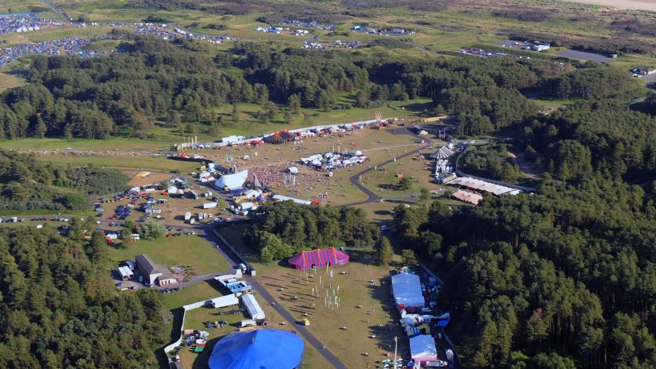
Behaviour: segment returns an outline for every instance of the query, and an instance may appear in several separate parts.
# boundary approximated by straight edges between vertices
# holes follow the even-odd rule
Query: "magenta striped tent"
[[[337,250],[334,248],[322,249],[318,249],[310,251],[303,251],[299,254],[292,257],[288,260],[290,267],[299,270],[307,270],[315,268],[335,267],[345,265],[349,262],[349,256],[345,253]]]

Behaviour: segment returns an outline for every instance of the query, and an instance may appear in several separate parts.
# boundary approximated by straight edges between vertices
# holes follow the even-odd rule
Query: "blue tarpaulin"
[[[257,330],[236,333],[229,335],[217,342],[208,363],[210,369],[291,369],[300,368],[304,349],[304,341],[297,335],[290,332],[274,329],[261,329]]]

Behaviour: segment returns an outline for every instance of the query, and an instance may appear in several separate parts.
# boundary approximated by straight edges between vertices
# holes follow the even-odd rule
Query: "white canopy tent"
[[[428,156],[432,159],[446,159],[454,155],[453,151],[448,148],[447,146],[444,146],[440,148],[440,149],[433,153]]]
[[[422,293],[421,285],[419,276],[413,274],[401,273],[396,275],[392,276],[392,292],[397,304],[402,304],[406,307],[419,307],[421,308],[425,306],[425,300]]]
[[[249,315],[255,320],[260,320],[265,318],[265,315],[259,304],[256,300],[254,296],[250,294],[242,294],[242,301]]]
[[[215,308],[220,308],[224,307],[237,305],[239,304],[239,300],[238,299],[234,294],[230,294],[230,295],[223,296],[209,300],[211,301],[211,305]]]
[[[242,187],[246,180],[248,176],[248,170],[244,170],[233,174],[225,175],[221,176],[215,183],[215,187],[219,189],[223,189],[227,187],[230,190],[238,189],[242,188]]]
[[[433,361],[437,360],[437,352],[434,338],[429,335],[420,335],[409,339],[410,345],[411,357],[413,361],[423,363],[427,361]]]

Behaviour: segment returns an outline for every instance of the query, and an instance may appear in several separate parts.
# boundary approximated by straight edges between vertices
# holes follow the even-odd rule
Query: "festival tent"
[[[453,151],[451,151],[448,147],[444,146],[440,148],[440,149],[433,153],[428,156],[432,159],[446,159],[454,155]]]
[[[246,180],[248,176],[248,170],[244,170],[233,174],[221,176],[215,183],[214,186],[219,189],[227,188],[230,190],[241,189]]]
[[[418,307],[423,308],[425,305],[425,300],[422,293],[421,285],[419,276],[413,274],[401,273],[396,275],[392,276],[392,292],[397,304],[401,304],[405,307]]]
[[[296,137],[297,136],[291,133],[287,130],[285,130],[279,133],[282,139],[286,142],[288,142],[294,140]]]
[[[410,345],[411,357],[413,361],[417,362],[424,363],[428,361],[433,361],[437,360],[437,352],[434,338],[429,335],[419,335],[414,337],[410,338]]]
[[[457,190],[456,192],[452,194],[452,196],[464,202],[471,203],[469,204],[477,205],[479,202],[483,200],[483,196],[473,193],[461,190]]]
[[[264,142],[270,144],[281,144],[285,142],[285,141],[281,136],[280,132],[277,132],[264,138]]]
[[[318,268],[329,266],[333,267],[346,265],[349,261],[349,256],[345,253],[337,250],[334,248],[322,249],[318,249],[310,251],[303,251],[299,254],[290,258],[288,262],[291,267],[300,270],[307,270],[311,269],[315,266]]]
[[[252,319],[257,320],[261,320],[265,319],[265,315],[263,311],[253,295],[249,294],[242,294],[242,302],[248,313]]]
[[[261,329],[230,334],[222,339],[215,345],[208,363],[209,369],[293,369],[300,368],[304,350],[304,343],[298,334],[276,329]]]

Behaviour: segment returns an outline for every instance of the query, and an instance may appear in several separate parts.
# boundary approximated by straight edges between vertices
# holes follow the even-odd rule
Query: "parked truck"
[[[192,215],[191,212],[186,212],[185,215],[184,219],[186,220],[184,221],[188,221],[190,220]]]
[[[219,205],[218,204],[217,202],[208,202],[203,204],[203,209],[210,209],[215,208]]]

